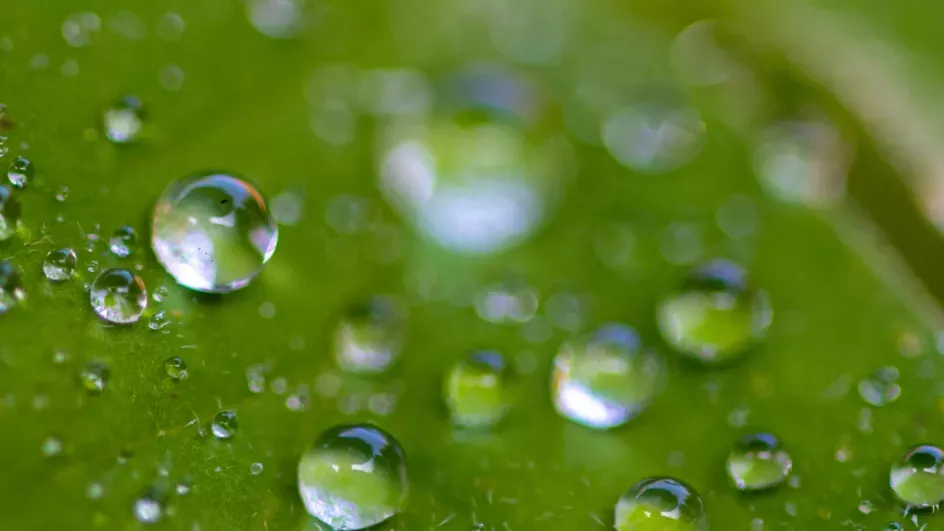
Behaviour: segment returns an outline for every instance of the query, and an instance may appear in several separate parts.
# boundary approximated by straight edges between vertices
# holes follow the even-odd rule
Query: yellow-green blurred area
[[[320,432],[339,424],[371,422],[394,436],[407,456],[410,493],[405,511],[377,529],[581,530],[614,528],[614,506],[627,489],[649,475],[676,477],[699,493],[712,530],[880,529],[893,520],[914,529],[944,529],[942,514],[905,514],[889,486],[889,467],[917,443],[944,444],[940,349],[944,207],[944,90],[944,43],[937,29],[944,7],[932,2],[843,1],[347,0],[0,0],[0,170],[23,156],[33,172],[13,196],[21,207],[14,236],[0,243],[0,256],[20,272],[25,300],[4,297],[0,326],[0,530],[120,529],[249,530],[328,529],[305,511],[297,486],[299,460]],[[175,284],[149,248],[153,204],[171,181],[203,172],[233,173],[258,186],[279,226],[278,248],[264,270],[244,289],[224,295],[197,294]],[[594,430],[556,414],[550,392],[552,361],[562,344],[585,337],[607,322],[633,326],[644,349],[665,358],[666,385],[637,418],[613,430]],[[673,351],[656,327],[655,308],[699,265],[719,257],[739,264],[769,299],[773,317],[762,341],[722,368],[698,364]],[[338,367],[335,332],[352,307],[378,294],[403,305],[405,326],[394,364],[382,374],[355,375]],[[508,412],[494,428],[473,430],[454,427],[443,395],[444,377],[472,350],[501,351],[508,370]],[[790,480],[771,492],[746,496],[725,474],[725,459],[742,435],[756,431],[775,433],[794,461]],[[107,325],[91,310],[87,285],[111,266],[130,268],[143,279],[151,299],[139,322],[126,326]],[[64,282],[47,281],[41,267],[48,252],[68,246],[78,254],[76,276]],[[860,396],[860,383],[890,366],[901,391],[879,405]],[[143,128],[102,121],[128,95],[141,100]],[[109,237],[126,224],[138,234],[127,258],[109,252]],[[215,438],[209,425],[221,410],[235,412],[239,427],[228,439]],[[722,330],[697,330],[733,344],[746,327],[744,318]],[[164,362],[177,355],[186,363],[188,377],[171,376]],[[95,367],[91,389],[79,374]]]

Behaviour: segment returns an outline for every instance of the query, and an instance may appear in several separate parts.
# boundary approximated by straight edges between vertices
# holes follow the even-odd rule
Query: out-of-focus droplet
[[[46,438],[43,442],[42,447],[42,452],[44,456],[50,457],[55,456],[61,453],[62,449],[62,444],[61,440],[55,437],[50,436]]]
[[[253,462],[250,467],[250,471],[252,475],[258,475],[262,473],[264,469],[264,467],[262,463],[258,462]]]
[[[321,434],[309,450],[304,453],[298,465],[298,489],[306,511],[311,515],[337,530],[359,530],[372,527],[398,514],[405,507],[409,488],[405,454],[394,437],[374,426],[364,424],[333,427]]]
[[[61,31],[62,36],[69,46],[78,48],[89,45],[100,32],[101,28],[101,20],[94,12],[80,12],[69,15],[62,24]]]
[[[169,12],[164,14],[159,18],[157,28],[157,33],[163,40],[175,42],[180,40],[186,27],[185,20],[177,13]]]
[[[684,83],[694,86],[707,86],[716,85],[725,81],[729,76],[733,68],[732,61],[720,47],[715,37],[716,27],[715,22],[710,20],[700,20],[686,27],[674,38],[670,54],[670,61],[675,75]]]
[[[188,379],[188,368],[186,362],[180,357],[175,356],[165,360],[163,364],[165,372],[170,378],[176,381],[182,381]]]
[[[792,462],[789,454],[783,449],[779,440],[772,435],[765,433],[749,434],[742,438],[728,456],[726,469],[730,478],[738,490],[745,491],[756,491],[768,489],[779,485],[785,481],[789,475],[792,468]]]
[[[55,197],[57,201],[62,202],[67,201],[69,194],[69,188],[64,185],[58,188]]]
[[[0,135],[0,159],[6,156],[9,152],[8,137]],[[2,113],[0,113],[0,118],[2,118]]]
[[[674,170],[688,163],[701,151],[705,141],[705,125],[697,111],[693,108],[680,106],[662,105],[652,102],[622,108],[604,120],[601,133],[604,144],[615,159],[630,169],[644,173],[661,173]]]
[[[751,288],[748,283],[747,274],[739,265],[723,260],[715,260],[695,269],[680,290],[663,300],[657,308],[657,321],[663,337],[674,349],[683,354],[706,363],[718,363],[732,360],[756,342],[764,338],[772,319],[772,310],[765,292]]]
[[[19,201],[14,197],[12,189],[6,185],[0,185],[0,241],[4,241],[15,235],[19,222],[21,210]]]
[[[238,428],[238,421],[235,412],[231,411],[220,411],[215,417],[211,425],[211,430],[214,436],[219,439],[228,439],[235,435]]]
[[[32,177],[34,172],[33,165],[31,161],[19,155],[12,161],[7,172],[7,177],[12,186],[19,188],[25,188]]]
[[[133,505],[133,513],[138,521],[145,524],[155,524],[162,520],[164,513],[164,509],[162,501],[153,493],[148,493],[136,499]]]
[[[129,324],[137,322],[143,312],[147,308],[148,298],[146,289],[142,279],[129,270],[120,268],[114,268],[103,271],[91,285],[90,294],[90,299],[92,307],[98,316],[108,322],[116,324]]]
[[[910,450],[897,462],[892,466],[890,474],[890,485],[896,497],[910,507],[917,508],[937,507],[944,499],[944,450],[936,446],[930,445],[921,445]]]
[[[75,271],[77,260],[76,254],[72,249],[66,248],[62,248],[51,251],[47,255],[43,264],[43,271],[46,278],[51,281],[60,282],[71,279]]]
[[[513,323],[524,323],[530,320],[536,313],[539,305],[538,295],[535,289],[526,285],[513,282],[491,286],[479,292],[475,298],[475,304],[476,312],[480,318],[490,322],[502,324]]]
[[[119,258],[126,258],[132,253],[132,249],[136,241],[136,233],[132,227],[128,226],[122,226],[117,229],[109,240],[109,248],[112,254]]]
[[[167,90],[172,91],[180,90],[186,77],[184,71],[176,64],[170,63],[161,68],[158,74],[158,80],[161,86]]]
[[[272,39],[284,39],[293,37],[303,28],[304,18],[305,0],[246,0],[246,9],[249,20],[253,27],[262,34]]]
[[[400,351],[404,326],[404,310],[392,299],[381,296],[375,296],[355,305],[348,310],[335,331],[335,357],[340,367],[348,372],[375,373],[385,371],[392,365]]]
[[[218,174],[202,174],[173,182],[165,190],[156,205],[152,222],[152,246],[159,261],[180,285],[197,291],[219,293],[224,293],[244,288],[259,273],[274,253],[278,240],[278,227],[259,192],[247,182],[231,175]]]
[[[89,362],[79,373],[79,379],[82,386],[90,395],[99,395],[103,393],[107,386],[110,376],[110,369],[104,362],[98,361]]]
[[[617,531],[661,530],[682,531],[708,531],[708,525],[706,512],[701,498],[693,488],[677,479],[665,477],[654,477],[642,480],[629,489],[619,500],[615,509],[615,527]]]
[[[455,364],[448,374],[445,383],[445,400],[454,424],[465,427],[476,428],[487,428],[496,424],[503,418],[510,404],[510,398],[507,386],[506,368],[503,357],[496,351],[475,351]]]
[[[26,299],[26,292],[23,288],[19,272],[15,265],[9,260],[0,260],[0,316],[10,310],[18,303]]]
[[[585,426],[598,429],[610,429],[624,424],[644,410],[662,386],[665,375],[664,362],[657,356],[644,350],[635,331],[626,325],[604,325],[587,339],[564,344],[554,360],[554,370],[551,384],[553,401],[558,412],[567,418]]]
[[[139,140],[144,126],[145,114],[144,106],[139,99],[133,96],[126,96],[105,110],[103,114],[103,126],[105,135],[108,140],[117,144],[130,144]]]
[[[901,393],[901,386],[897,383],[899,375],[898,369],[892,366],[887,366],[874,371],[869,377],[864,379],[859,382],[858,387],[859,394],[862,400],[873,406],[880,407],[891,403],[898,399]]]

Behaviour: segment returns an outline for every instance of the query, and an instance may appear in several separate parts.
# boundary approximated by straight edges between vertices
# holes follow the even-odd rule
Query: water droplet
[[[86,492],[86,496],[90,499],[96,500],[101,498],[104,493],[104,487],[100,483],[96,482],[91,482],[87,485]]]
[[[158,331],[164,328],[171,323],[166,310],[161,310],[152,315],[148,322],[148,327],[152,330]]]
[[[101,20],[94,12],[80,12],[69,15],[62,24],[61,31],[62,36],[69,46],[76,47],[83,47],[90,44],[100,31],[101,27]]]
[[[304,4],[304,0],[247,0],[246,5],[247,15],[253,27],[262,34],[273,39],[283,39],[293,37],[302,28]]]
[[[79,375],[80,383],[90,395],[98,395],[102,394],[107,386],[110,376],[110,369],[106,364],[100,361],[92,361],[85,366],[81,371]]]
[[[153,218],[152,245],[159,261],[180,285],[197,291],[223,293],[243,288],[259,273],[275,251],[278,239],[278,228],[274,219],[269,213],[262,197],[256,189],[241,179],[227,174],[202,174],[173,182],[165,190],[156,205]]]
[[[99,262],[96,260],[89,260],[86,265],[86,268],[88,272],[92,273],[96,272],[99,268]]]
[[[335,357],[340,367],[349,372],[375,373],[384,371],[390,367],[399,353],[401,345],[404,323],[403,311],[394,300],[381,296],[375,296],[350,308],[342,319],[335,333]]]
[[[189,484],[185,483],[178,483],[175,487],[175,492],[180,496],[184,496],[190,493],[191,488]]]
[[[178,65],[171,63],[166,65],[159,71],[158,80],[161,86],[165,89],[171,91],[176,91],[180,89],[185,79],[185,73]]]
[[[109,141],[118,144],[127,144],[136,142],[140,137],[144,125],[145,115],[145,110],[141,101],[133,96],[125,96],[103,112],[103,126],[105,135]]]
[[[163,40],[175,42],[180,40],[186,27],[185,20],[177,13],[169,12],[160,16],[157,27],[157,33]]]
[[[665,373],[663,361],[654,354],[644,351],[634,330],[628,326],[611,324],[601,327],[588,339],[564,344],[555,358],[552,382],[552,395],[557,412],[578,423],[592,428],[605,429],[620,426],[638,415],[649,403],[661,387]]]
[[[45,439],[42,445],[42,451],[43,455],[49,457],[57,455],[61,453],[62,449],[62,442],[58,438],[50,436]]]
[[[163,518],[164,512],[163,505],[156,495],[152,493],[147,493],[134,501],[133,510],[135,517],[139,522],[147,524],[153,524],[158,522]]]
[[[32,177],[34,172],[31,161],[19,155],[12,161],[7,172],[7,176],[10,183],[17,188],[24,188]]]
[[[259,462],[253,462],[250,467],[250,471],[252,475],[257,475],[261,474],[264,468],[263,464]]]
[[[642,480],[630,488],[628,492],[621,496],[615,508],[615,528],[619,531],[630,531],[643,529],[683,531],[707,531],[708,527],[706,514],[702,500],[694,489],[679,480],[666,477],[655,477]]]
[[[43,264],[43,270],[44,274],[49,281],[59,282],[67,280],[73,276],[76,266],[77,259],[75,253],[72,249],[62,248],[48,252]]]
[[[919,508],[935,507],[944,500],[944,450],[932,445],[921,445],[912,449],[892,466],[890,474],[890,485],[897,498],[910,507]]]
[[[128,269],[114,268],[103,271],[92,284],[90,291],[90,299],[92,307],[98,316],[108,322],[116,324],[129,324],[136,323],[147,306],[148,300],[147,293],[143,280]]]
[[[0,316],[13,308],[17,303],[26,299],[26,293],[22,286],[20,275],[18,270],[10,260],[0,260]]]
[[[765,336],[772,319],[772,310],[765,292],[753,289],[748,285],[746,272],[739,265],[723,260],[715,260],[696,269],[687,280],[681,290],[662,301],[657,310],[657,321],[663,337],[674,349],[685,355],[707,363],[725,362],[733,359]]]
[[[539,304],[538,293],[531,286],[508,283],[489,287],[476,295],[475,302],[476,313],[484,320],[495,323],[523,323],[528,321],[536,314]]]
[[[445,384],[445,399],[454,424],[466,427],[487,427],[495,425],[503,418],[510,404],[505,375],[505,365],[503,357],[496,351],[476,351],[455,364],[447,377]]]
[[[2,158],[8,154],[9,152],[8,137],[0,135],[0,158]]]
[[[670,60],[673,71],[677,77],[687,84],[694,86],[711,86],[724,82],[729,76],[733,68],[732,62],[717,41],[715,22],[708,20],[700,20],[688,26],[679,33],[673,40],[670,56]]]
[[[764,433],[757,433],[743,437],[729,455],[726,468],[729,476],[739,490],[744,491],[755,491],[767,489],[779,485],[784,482],[789,475],[792,467],[791,459],[788,453],[782,449],[780,441],[772,435]]]
[[[62,202],[67,201],[69,194],[69,189],[66,185],[61,185],[57,190],[55,197],[57,201]]]
[[[858,387],[859,394],[863,401],[873,406],[880,407],[891,403],[898,399],[901,393],[901,387],[897,382],[899,375],[898,369],[892,366],[887,366],[879,369],[874,372],[867,378],[860,381]]]
[[[21,211],[19,201],[14,197],[12,189],[8,186],[4,185],[0,185],[0,241],[4,241],[10,238],[16,233],[16,229],[18,225]]]
[[[211,428],[213,435],[219,439],[229,439],[234,435],[238,428],[238,421],[235,412],[231,411],[220,411],[215,417],[212,423]]]
[[[246,368],[246,373],[247,381],[250,392],[257,394],[262,393],[265,389],[265,374],[266,368],[262,365],[252,365]]]
[[[374,526],[396,515],[405,507],[408,491],[406,455],[392,436],[376,427],[368,425],[349,425],[331,428],[320,435],[309,450],[301,457],[298,467],[298,489],[307,512],[333,528],[340,530],[359,530]]]
[[[176,356],[166,359],[163,365],[166,373],[170,378],[176,381],[182,381],[188,379],[188,370],[187,365],[182,358]]]
[[[602,140],[612,156],[628,168],[645,173],[659,173],[671,171],[685,165],[700,152],[704,144],[705,126],[698,112],[690,107],[646,103],[621,109],[606,119],[602,125]]]

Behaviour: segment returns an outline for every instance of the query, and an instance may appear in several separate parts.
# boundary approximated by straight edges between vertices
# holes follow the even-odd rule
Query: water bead
[[[144,125],[145,113],[143,105],[139,99],[132,96],[122,98],[103,112],[103,126],[105,135],[108,140],[117,144],[125,144],[132,143],[138,140]]]
[[[448,374],[445,384],[445,400],[453,421],[457,425],[467,427],[488,427],[496,424],[503,418],[510,404],[505,375],[505,363],[500,353],[492,351],[476,351],[456,363]]]
[[[245,287],[263,268],[275,251],[278,239],[278,228],[261,195],[252,185],[235,176],[219,173],[207,173],[182,179],[169,184],[157,202],[153,215],[151,243],[158,260],[180,285],[196,291],[219,293],[231,292]]]
[[[26,299],[26,293],[22,285],[21,278],[18,270],[14,264],[9,260],[0,260],[0,316],[10,310],[18,303]]]
[[[361,424],[334,427],[322,433],[300,460],[298,467],[298,489],[307,513],[337,530],[358,530],[372,527],[400,513],[405,507],[409,488],[405,453],[393,436],[374,426]]]
[[[126,258],[132,253],[132,247],[136,241],[136,233],[132,227],[128,226],[123,226],[115,230],[113,235],[109,240],[109,248],[112,254],[119,258]]]
[[[715,260],[695,269],[681,288],[660,303],[657,310],[657,323],[664,339],[676,350],[685,355],[706,363],[716,363],[728,361],[743,353],[750,346],[764,338],[772,320],[772,310],[766,293],[752,288],[748,285],[746,272],[739,266],[726,260]]]
[[[783,449],[779,440],[772,435],[763,433],[745,435],[728,456],[726,466],[727,472],[736,487],[742,491],[755,491],[767,489],[783,483],[789,475],[792,468],[792,463],[789,454]]]
[[[170,318],[169,318],[166,310],[162,310],[153,314],[148,321],[148,327],[152,330],[157,331],[162,329],[166,327],[170,322]]]
[[[593,428],[603,429],[612,428],[626,423],[644,410],[661,387],[665,374],[664,363],[657,355],[644,351],[634,330],[628,326],[613,324],[602,327],[587,339],[564,344],[555,358],[551,387],[555,407],[560,414],[578,423]]]
[[[83,388],[91,395],[99,395],[103,393],[108,383],[110,376],[110,369],[106,364],[100,361],[91,361],[83,368],[79,374],[79,381]]]
[[[604,121],[601,126],[601,137],[610,154],[623,165],[638,172],[649,173],[661,173],[674,170],[689,162],[701,151],[705,141],[705,125],[697,111],[691,107],[658,104],[650,102],[620,109]]]
[[[6,185],[0,185],[0,241],[5,241],[15,234],[19,222],[21,211],[20,203],[13,194],[13,189]]]
[[[887,366],[874,371],[869,377],[860,381],[858,385],[858,391],[862,400],[873,406],[880,407],[891,403],[898,399],[901,393],[901,387],[897,382],[899,375],[898,369],[892,366]]]
[[[653,477],[642,480],[629,489],[618,501],[615,508],[615,527],[617,531],[707,531],[708,527],[707,518],[703,502],[695,490],[680,480],[667,477]]]
[[[129,324],[137,322],[143,312],[147,308],[148,298],[146,289],[142,279],[129,270],[120,268],[113,268],[104,271],[93,281],[90,291],[90,299],[92,307],[98,316],[108,322],[116,324]]]
[[[163,365],[166,374],[172,379],[176,381],[182,381],[188,379],[188,370],[187,365],[182,358],[176,356],[166,359]]]
[[[76,254],[72,249],[66,248],[61,248],[49,252],[46,257],[43,264],[43,271],[46,278],[51,281],[56,282],[61,282],[70,279],[73,275],[75,271],[77,260]]]
[[[392,299],[376,295],[349,308],[335,331],[335,356],[339,366],[346,372],[373,373],[383,372],[391,366],[400,351],[404,325],[403,309]]]
[[[33,166],[30,160],[29,160],[21,156],[15,158],[11,163],[8,169],[7,176],[10,183],[17,188],[24,188],[33,175]]]
[[[234,411],[220,411],[215,417],[211,425],[211,430],[214,436],[219,439],[229,439],[234,435],[238,428],[238,420]]]
[[[164,513],[164,509],[160,500],[152,494],[146,494],[134,501],[133,510],[135,517],[139,522],[147,524],[154,524],[160,521],[163,517]]]
[[[934,507],[944,501],[944,450],[936,446],[930,445],[921,445],[912,449],[893,465],[890,472],[890,485],[896,497],[910,507],[919,508],[925,508]]]

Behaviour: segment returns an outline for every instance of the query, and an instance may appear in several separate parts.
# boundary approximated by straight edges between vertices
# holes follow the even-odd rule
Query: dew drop
[[[201,174],[173,182],[165,189],[154,210],[152,230],[152,246],[159,261],[180,285],[197,291],[219,293],[229,292],[245,287],[259,273],[275,251],[278,239],[278,227],[257,190],[242,179],[226,174]]]
[[[9,260],[0,260],[0,315],[9,311],[18,303],[26,299],[26,293],[22,285],[19,272],[14,264]]]
[[[105,136],[111,142],[117,144],[128,144],[133,143],[140,139],[145,119],[145,111],[143,105],[139,99],[133,96],[126,96],[105,110],[102,117]]]
[[[528,321],[536,314],[539,304],[537,291],[528,286],[511,283],[492,286],[477,294],[475,298],[475,305],[476,311],[480,318],[493,323],[523,323]]]
[[[389,434],[374,426],[361,424],[333,427],[322,433],[300,460],[298,467],[298,488],[306,511],[326,524],[337,530],[357,530],[369,528],[389,519],[402,511],[406,504],[408,488],[406,457],[398,442]]]
[[[116,324],[129,324],[137,322],[147,305],[148,300],[146,288],[142,279],[129,270],[120,268],[114,268],[103,271],[92,284],[90,291],[90,299],[92,307],[98,316],[108,322]]]
[[[21,209],[19,201],[14,197],[12,189],[8,186],[4,185],[0,185],[0,241],[4,241],[9,239],[16,233],[16,229],[19,223]]]
[[[62,442],[58,438],[50,436],[46,438],[43,442],[42,447],[42,455],[49,457],[54,456],[60,454],[62,450]]]
[[[18,188],[25,188],[32,177],[34,172],[31,161],[19,155],[12,161],[7,172],[7,177],[12,186]]]
[[[251,24],[258,32],[270,38],[277,39],[289,38],[297,34],[301,29],[303,21],[304,0],[247,0],[246,5],[247,14]]]
[[[176,381],[182,381],[188,379],[188,370],[187,365],[182,358],[175,356],[165,360],[163,364],[165,372],[170,378]]]
[[[43,271],[46,278],[51,281],[60,282],[70,279],[73,275],[75,271],[77,260],[76,254],[72,249],[66,248],[61,248],[49,252],[46,257],[43,264]]]
[[[258,475],[262,473],[264,469],[264,467],[262,463],[258,462],[253,462],[250,467],[250,471],[252,475]]]
[[[132,248],[136,241],[136,232],[129,226],[122,226],[116,230],[109,240],[109,248],[112,254],[119,258],[127,258],[132,252]]]
[[[642,480],[629,489],[619,500],[615,509],[615,527],[617,531],[652,530],[694,531],[707,531],[708,527],[706,514],[702,500],[694,489],[677,479],[665,477],[654,477]]]
[[[697,111],[689,107],[646,103],[621,109],[603,121],[601,134],[605,145],[613,157],[628,168],[645,173],[663,173],[679,168],[695,157],[703,148],[705,133],[705,125]]]
[[[897,498],[910,507],[917,508],[925,508],[934,507],[944,501],[944,450],[936,446],[930,445],[921,445],[912,449],[892,466],[890,474],[890,485]]]
[[[215,417],[211,426],[211,430],[214,436],[219,439],[229,439],[234,435],[238,428],[238,421],[235,412],[231,411],[220,411]]]
[[[94,12],[78,12],[68,16],[63,23],[61,29],[62,36],[69,46],[78,48],[89,45],[101,30],[101,20]]]
[[[95,482],[91,482],[87,485],[86,492],[86,496],[90,499],[96,500],[101,498],[104,493],[104,488],[101,483]]]
[[[9,153],[8,137],[0,135],[0,160]],[[0,119],[2,119],[2,111],[0,111]]]
[[[79,375],[80,382],[83,388],[91,395],[98,395],[102,394],[107,386],[110,376],[110,369],[106,364],[100,361],[92,361],[85,366],[81,371]]]
[[[335,357],[340,367],[346,371],[360,373],[376,373],[385,371],[392,365],[400,351],[404,324],[403,309],[392,299],[382,296],[374,296],[349,308],[335,332]]]
[[[622,425],[641,413],[660,389],[665,376],[664,362],[657,356],[643,350],[635,330],[625,325],[611,324],[602,327],[587,339],[565,343],[555,358],[551,387],[555,407],[560,414],[578,423],[591,428],[606,429]]]
[[[880,407],[891,403],[898,399],[901,393],[901,386],[897,383],[899,375],[898,369],[892,366],[886,366],[875,371],[867,378],[860,381],[858,387],[859,394],[863,401],[873,406]]]
[[[791,458],[787,452],[782,449],[780,441],[772,435],[765,433],[758,433],[744,436],[728,456],[726,469],[730,478],[738,490],[745,491],[758,491],[774,487],[784,482],[789,475],[792,468]]]
[[[765,336],[772,319],[772,310],[765,292],[753,289],[748,285],[746,272],[739,265],[723,260],[715,260],[696,269],[689,277],[681,289],[662,301],[657,310],[657,322],[663,337],[674,349],[685,355],[706,363],[729,362]]]
[[[158,331],[166,327],[170,322],[168,315],[166,310],[161,310],[152,315],[148,322],[148,327],[152,330]]]
[[[497,424],[504,416],[510,404],[507,386],[504,360],[500,353],[492,351],[476,351],[456,363],[448,374],[445,384],[445,399],[454,424],[465,427],[486,428]]]
[[[134,501],[133,510],[135,517],[139,522],[147,524],[154,524],[160,521],[164,515],[164,508],[158,497],[151,493],[147,493]]]

